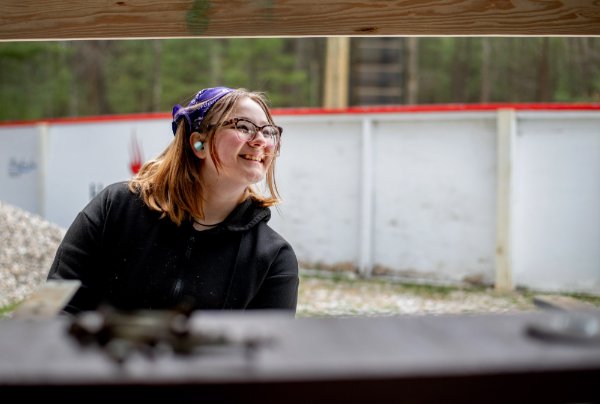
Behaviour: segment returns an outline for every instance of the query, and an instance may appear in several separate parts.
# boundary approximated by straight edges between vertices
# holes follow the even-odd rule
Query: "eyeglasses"
[[[278,146],[283,129],[278,126],[269,124],[263,126],[259,126],[252,122],[244,118],[233,118],[222,123],[221,126],[225,127],[232,126],[236,129],[239,139],[249,143],[254,140],[259,132],[260,132],[269,146]]]

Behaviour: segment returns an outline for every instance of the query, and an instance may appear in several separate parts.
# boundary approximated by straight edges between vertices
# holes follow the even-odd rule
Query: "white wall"
[[[39,215],[43,215],[43,203],[41,191],[43,174],[41,172],[44,164],[41,150],[43,143],[41,139],[43,128],[34,125],[0,128],[0,200]]]
[[[275,119],[285,128],[276,173],[284,203],[273,214],[272,225],[294,245],[297,255],[303,263],[333,267],[356,268],[367,274],[374,272],[447,283],[469,280],[493,283],[498,270],[496,259],[498,203],[498,156],[496,111],[468,111],[407,113],[278,114]],[[512,168],[511,196],[508,216],[511,245],[508,270],[515,286],[551,291],[587,292],[600,295],[600,111],[516,111],[513,159],[501,163]],[[0,176],[0,199],[39,214],[65,228],[100,187],[130,177],[133,139],[137,139],[145,159],[155,157],[172,140],[169,119],[119,119],[0,127],[0,162],[4,168]],[[25,162],[20,175],[9,175],[10,161],[33,162],[29,171]]]
[[[280,207],[281,217],[274,211],[273,224],[282,234],[291,240],[300,259],[307,262],[329,264],[354,263],[358,260],[359,205],[360,152],[361,128],[358,120],[335,117],[307,119],[309,117],[295,118],[278,117],[278,122],[285,127],[282,139],[282,151],[276,165],[276,177],[284,202]]]
[[[514,213],[514,259],[513,274],[516,284],[550,290],[561,289],[600,292],[600,119],[597,114],[584,113],[570,114],[531,113],[519,115],[516,143],[515,198]]]
[[[56,124],[50,126],[46,143],[47,161],[45,175],[45,195],[46,219],[65,228],[71,223],[75,216],[99,189],[113,182],[129,179],[133,174],[130,168],[133,144],[137,141],[146,159],[154,157],[160,153],[172,138],[167,131],[170,120],[158,120],[138,121],[134,120]]]
[[[458,119],[453,112],[434,116],[420,116],[409,120],[380,122],[374,130],[374,225],[375,232],[373,241],[375,264],[409,274],[461,281],[465,277],[477,277],[492,283],[494,270],[493,264],[495,235],[495,114]]]

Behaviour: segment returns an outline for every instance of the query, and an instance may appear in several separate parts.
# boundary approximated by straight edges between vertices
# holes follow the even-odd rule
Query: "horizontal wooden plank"
[[[161,393],[185,402],[202,400],[212,402],[277,403],[284,397],[286,403],[330,403],[334,402],[421,403],[599,402],[600,345],[588,341],[538,338],[527,333],[531,325],[552,324],[557,312],[538,312],[486,315],[467,315],[325,318],[294,319],[278,312],[198,312],[191,317],[189,333],[224,334],[228,339],[242,341],[247,338],[267,340],[268,344],[258,345],[249,353],[235,344],[213,346],[199,343],[195,351],[176,354],[158,343],[155,350],[138,349],[131,353],[124,362],[111,361],[107,351],[116,345],[103,345],[105,334],[95,343],[84,338],[80,345],[67,330],[72,330],[66,317],[36,321],[7,319],[0,326],[0,388],[4,400],[43,397],[48,400],[86,395],[114,400],[134,395],[139,398],[154,398]],[[153,318],[143,312],[145,321],[131,323],[151,331],[165,313],[157,312]],[[599,313],[588,313],[589,319],[600,321]]]
[[[168,2],[153,0],[49,0],[42,2],[35,0],[4,0],[0,6],[0,40],[37,40],[196,37],[250,37],[359,36],[475,36],[499,35],[536,36],[540,35],[561,36],[600,36],[600,2],[593,0],[537,1],[531,0],[502,0],[492,1],[470,0],[439,1],[435,0],[364,0],[360,1],[334,0],[262,0],[250,1],[228,0],[173,0]]]

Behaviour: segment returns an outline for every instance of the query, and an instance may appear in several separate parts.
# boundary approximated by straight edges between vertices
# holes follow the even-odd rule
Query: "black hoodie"
[[[245,200],[217,227],[204,231],[195,231],[191,221],[177,225],[147,207],[139,196],[129,190],[125,181],[106,186],[78,215],[61,241],[47,279],[79,279],[82,285],[63,311],[74,314],[86,310],[95,310],[103,303],[122,310],[174,309],[183,304],[193,304],[193,310],[248,309],[286,309],[295,314],[299,281],[297,258],[290,244],[267,224],[271,214],[270,209],[260,206],[252,199]]]

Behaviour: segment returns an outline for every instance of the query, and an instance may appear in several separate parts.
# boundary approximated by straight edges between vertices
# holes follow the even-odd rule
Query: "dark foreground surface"
[[[276,312],[249,313],[243,314],[222,312],[194,314],[184,326],[149,318],[128,320],[101,331],[93,317],[79,324],[99,332],[91,335],[74,334],[74,319],[56,318],[50,320],[8,319],[0,320],[0,396],[4,399],[126,399],[130,398],[174,400],[178,402],[283,402],[287,403],[390,402],[438,403],[443,402],[502,402],[555,403],[600,402],[600,340],[597,329],[600,319],[600,311],[578,312],[533,311],[505,314],[323,318],[291,318]]]

